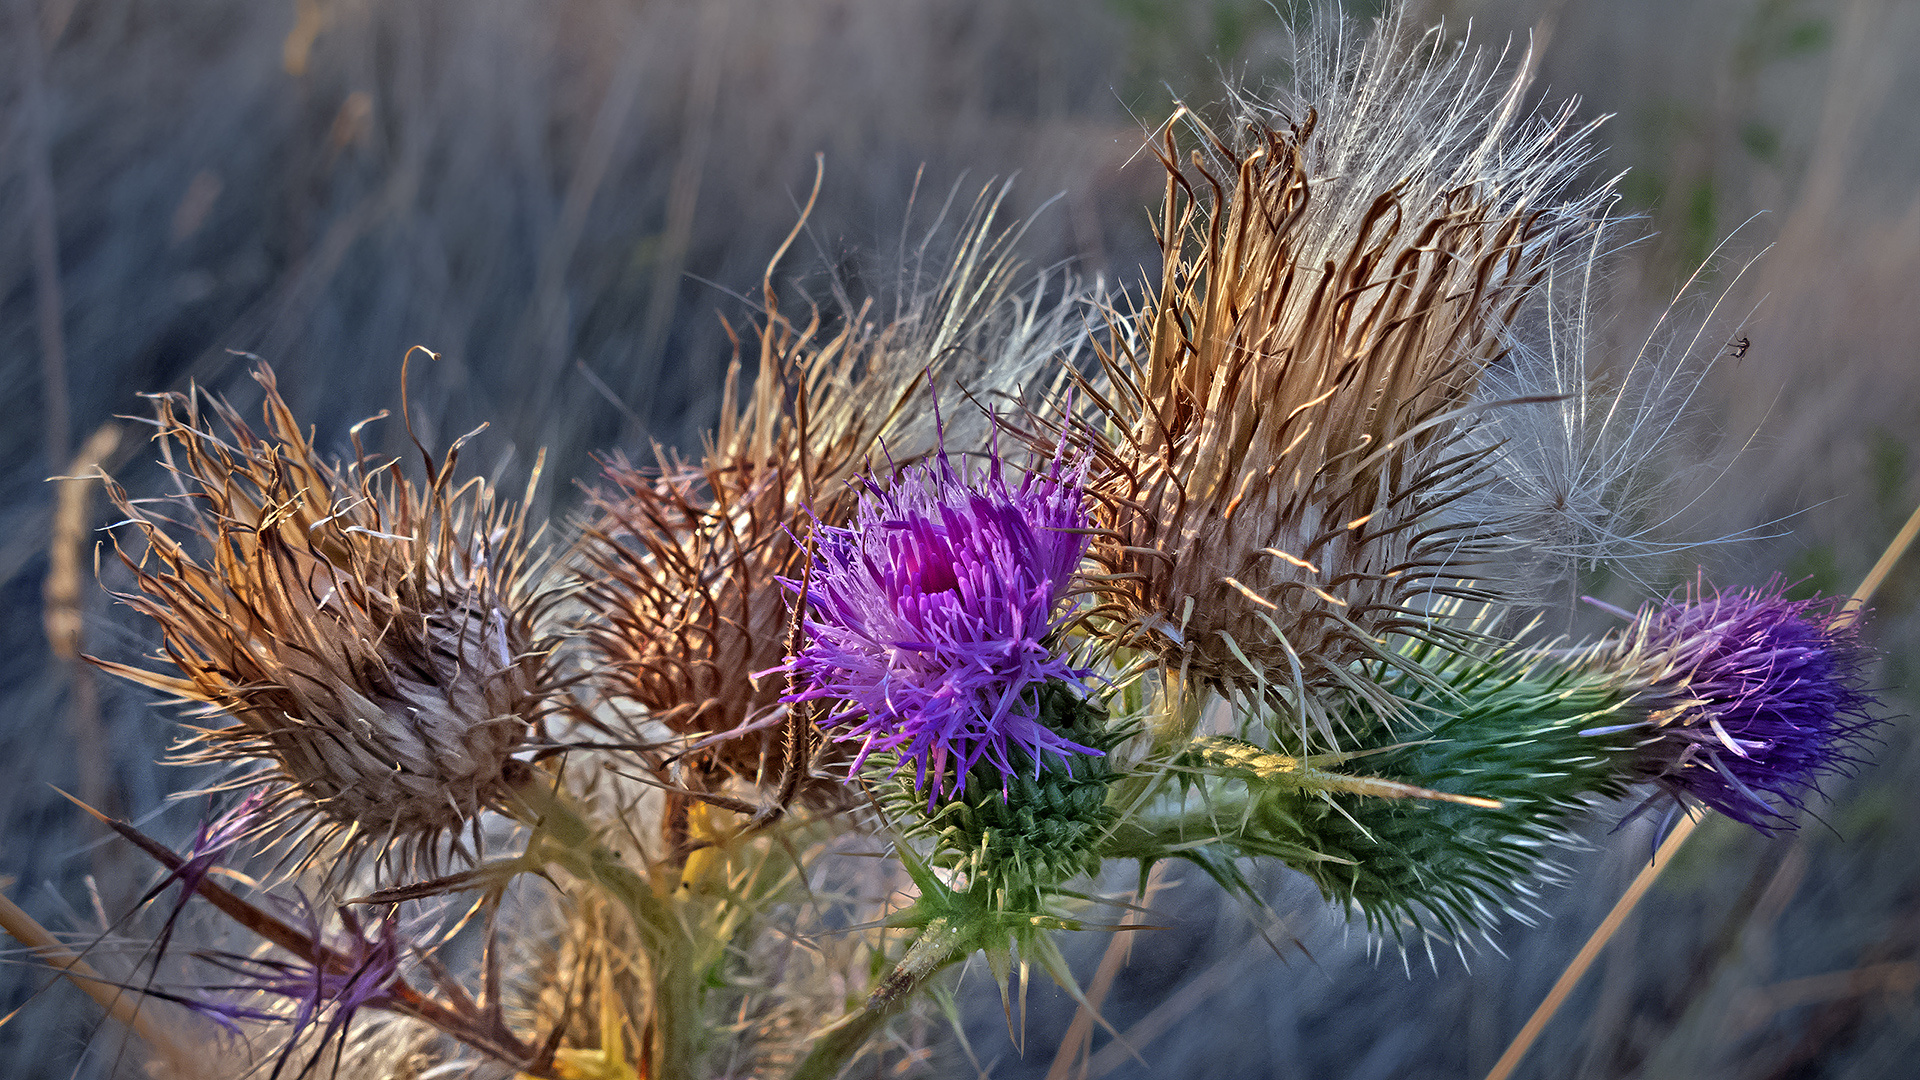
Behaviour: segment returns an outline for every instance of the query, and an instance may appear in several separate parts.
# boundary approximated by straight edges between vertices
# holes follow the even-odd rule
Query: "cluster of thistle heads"
[[[1556,872],[1551,854],[1604,799],[1662,814],[1707,807],[1765,831],[1789,828],[1825,778],[1849,770],[1872,724],[1853,607],[1830,599],[1789,599],[1783,585],[1650,596],[1597,641],[1541,641],[1508,633],[1569,560],[1641,555],[1643,490],[1623,468],[1658,468],[1661,429],[1620,426],[1649,388],[1682,383],[1685,357],[1611,360],[1566,339],[1566,307],[1611,231],[1609,189],[1579,186],[1595,157],[1590,127],[1520,107],[1524,88],[1461,47],[1407,42],[1392,22],[1370,37],[1323,35],[1301,51],[1292,90],[1236,97],[1216,122],[1180,109],[1148,142],[1168,177],[1154,225],[1165,265],[1140,291],[1105,292],[1057,275],[1026,278],[983,195],[947,262],[894,304],[794,319],[766,300],[752,358],[736,360],[717,428],[696,457],[610,458],[578,518],[546,526],[445,455],[329,457],[291,414],[263,366],[264,427],[194,394],[157,397],[156,439],[179,494],[119,501],[130,605],[161,627],[161,665],[103,665],[194,707],[178,759],[227,766],[211,789],[240,801],[184,855],[159,850],[170,875],[279,951],[210,951],[222,979],[160,994],[234,1029],[278,1020],[292,1029],[278,1066],[341,1062],[356,1013],[388,1013],[458,1050],[538,1076],[832,1074],[936,969],[980,951],[1002,976],[1013,954],[1064,975],[1052,933],[1077,926],[1103,866],[1184,859],[1244,891],[1247,860],[1280,859],[1381,935],[1461,939],[1489,932]],[[477,916],[487,949],[473,974],[439,958],[468,922],[401,916],[420,903]],[[252,900],[207,876],[238,844],[278,854]],[[822,893],[870,907],[879,935],[823,932]],[[835,870],[860,843],[891,857]],[[849,984],[874,993],[843,1018]]]

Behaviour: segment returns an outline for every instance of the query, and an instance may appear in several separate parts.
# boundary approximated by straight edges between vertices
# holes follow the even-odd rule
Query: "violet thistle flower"
[[[885,490],[869,478],[850,527],[818,526],[819,545],[807,581],[806,646],[785,665],[802,687],[788,702],[823,700],[841,704],[818,721],[838,741],[859,743],[853,773],[876,751],[896,755],[897,767],[909,765],[930,803],[957,790],[969,770],[984,760],[1007,777],[1029,766],[1037,777],[1043,755],[1101,754],[1101,750],[1071,741],[1041,722],[1038,698],[1041,683],[1072,683],[1086,674],[1057,653],[1056,635],[1073,617],[1073,605],[1063,603],[1085,548],[1086,513],[1078,469],[1056,462],[1048,471],[1028,473],[1016,489],[1007,484],[999,458],[974,476],[942,454],[931,463],[908,468]]]
[[[173,675],[95,659],[104,668],[231,721],[194,730],[179,748],[176,761],[254,763],[228,786],[268,785],[272,793],[260,814],[310,860],[335,847],[344,855],[329,871],[342,876],[370,851],[382,865],[436,864],[449,835],[455,855],[470,857],[459,831],[470,828],[476,852],[480,844],[479,813],[506,797],[505,769],[554,689],[547,647],[533,629],[541,608],[525,543],[525,510],[498,504],[486,484],[453,480],[457,446],[439,463],[427,458],[429,481],[423,490],[398,475],[396,463],[360,459],[339,467],[321,458],[279,395],[269,368],[254,373],[265,392],[266,437],[257,436],[225,402],[211,402],[213,418],[203,418],[197,396],[156,397],[162,456],[186,486],[167,516],[112,486],[115,501],[146,543],[143,555],[122,554],[141,590],[121,598],[159,624]]]
[[[1853,752],[1879,721],[1868,712],[1877,699],[1861,686],[1867,655],[1857,638],[1857,613],[1841,598],[1788,599],[1778,577],[1760,589],[1710,592],[1698,584],[1683,599],[1642,606],[1630,628],[1597,656],[1604,661],[1641,665],[1655,695],[1649,716],[1633,726],[1646,736],[1632,757],[1634,778],[1654,782],[1680,802],[1695,800],[1767,834],[1795,827],[1792,818],[1829,774],[1849,774],[1859,761]]]
[[[793,535],[806,518],[841,527],[851,518],[856,495],[847,484],[882,445],[911,459],[958,440],[957,432],[936,433],[937,395],[928,392],[930,373],[988,395],[1020,391],[1042,364],[1069,354],[1086,336],[1071,317],[1082,291],[1068,281],[1064,298],[1044,273],[1025,290],[1013,247],[1024,227],[1003,228],[995,222],[1004,187],[979,195],[948,252],[930,256],[931,234],[904,267],[892,313],[883,320],[843,297],[844,317],[830,334],[817,309],[800,322],[780,312],[769,265],[758,341],[759,371],[747,391],[738,356],[728,373],[720,424],[696,466],[665,458],[652,470],[612,461],[593,500],[581,596],[591,615],[582,628],[606,696],[639,704],[646,712],[635,725],[612,721],[616,734],[643,743],[667,734],[702,747],[679,757],[681,783],[710,791],[731,780],[760,781],[778,752],[780,680],[754,678],[785,660],[790,617],[788,599],[777,579],[801,575],[804,559]],[[796,793],[802,801],[835,804],[845,797],[838,785],[807,782]]]

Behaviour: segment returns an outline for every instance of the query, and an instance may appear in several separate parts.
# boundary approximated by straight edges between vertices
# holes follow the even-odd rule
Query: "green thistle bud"
[[[1436,933],[1451,938],[1488,933],[1561,869],[1549,857],[1553,849],[1577,844],[1567,827],[1594,799],[1624,795],[1634,780],[1626,766],[1643,735],[1613,728],[1638,707],[1637,685],[1613,673],[1512,651],[1479,658],[1421,645],[1408,654],[1431,678],[1387,671],[1381,683],[1405,708],[1390,724],[1356,696],[1348,700],[1348,728],[1367,740],[1348,756],[1356,776],[1344,784],[1310,773],[1272,775],[1200,762],[1190,784],[1209,783],[1206,818],[1179,821],[1158,840],[1169,848],[1199,839],[1211,827],[1232,855],[1278,857],[1314,880],[1328,899],[1352,908],[1374,932],[1392,935]],[[1427,789],[1411,797],[1388,790],[1369,792],[1367,784]],[[1448,796],[1470,796],[1483,805],[1448,800]]]
[[[1016,749],[1012,774],[983,759],[968,772],[957,796],[929,807],[929,797],[912,770],[900,769],[880,794],[883,806],[911,837],[932,839],[931,864],[961,874],[968,891],[988,899],[994,907],[1036,909],[1042,895],[1072,877],[1097,872],[1101,863],[1098,847],[1115,820],[1105,800],[1114,772],[1107,756],[1043,754],[1037,770],[1032,756]],[[1059,680],[1050,680],[1036,687],[1039,722],[1068,741],[1105,750],[1117,741],[1108,725],[1106,711]],[[879,768],[892,767],[874,755]]]
[[[1522,661],[1464,659],[1442,672],[1459,698],[1456,704],[1403,676],[1392,689],[1411,705],[1424,730],[1402,734],[1410,743],[1369,759],[1369,771],[1388,779],[1500,800],[1498,809],[1436,801],[1286,793],[1258,805],[1259,820],[1312,834],[1311,847],[1333,858],[1300,865],[1330,899],[1353,905],[1376,932],[1438,931],[1451,937],[1490,930],[1533,892],[1534,884],[1561,874],[1549,852],[1575,843],[1566,826],[1596,798],[1623,796],[1632,782],[1621,766],[1637,739],[1626,732],[1597,737],[1590,730],[1613,722],[1634,697],[1632,689],[1605,675],[1536,668]]]

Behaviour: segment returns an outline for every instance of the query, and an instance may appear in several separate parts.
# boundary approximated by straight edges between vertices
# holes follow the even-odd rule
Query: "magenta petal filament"
[[[817,722],[836,740],[861,743],[854,771],[874,752],[894,753],[934,796],[952,794],[975,763],[986,761],[1006,776],[1023,769],[1038,771],[1041,755],[1099,754],[1050,730],[1039,718],[1037,685],[1048,680],[1075,681],[1085,675],[1057,653],[1055,637],[1074,612],[1067,591],[1086,547],[1088,520],[1077,469],[1055,467],[1010,486],[997,459],[973,476],[943,455],[926,464],[908,468],[885,490],[869,480],[851,527],[821,527],[807,588],[806,645],[787,665],[801,688],[788,701],[826,700],[841,703]]]
[[[1702,588],[1685,599],[1642,608],[1629,643],[1657,658],[1664,672],[1656,681],[1676,702],[1662,713],[1657,738],[1641,750],[1648,778],[1764,832],[1792,826],[1790,818],[1827,773],[1848,773],[1856,760],[1852,751],[1876,723],[1868,710],[1875,700],[1860,684],[1867,654],[1857,641],[1856,615],[1838,598],[1789,600],[1778,579],[1760,590],[1707,593]]]

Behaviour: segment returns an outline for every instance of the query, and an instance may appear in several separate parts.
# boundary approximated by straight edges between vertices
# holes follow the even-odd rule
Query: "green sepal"
[[[1406,653],[1420,676],[1385,668],[1370,673],[1400,706],[1390,718],[1360,694],[1342,700],[1347,729],[1363,736],[1343,754],[1293,758],[1296,747],[1269,749],[1222,739],[1198,740],[1174,768],[1181,787],[1180,813],[1159,815],[1157,838],[1169,854],[1190,859],[1227,887],[1246,894],[1231,857],[1276,857],[1312,878],[1329,900],[1350,907],[1373,931],[1393,936],[1437,934],[1453,938],[1486,933],[1528,898],[1537,882],[1559,875],[1552,851],[1578,845],[1568,826],[1597,799],[1623,796],[1631,784],[1630,762],[1643,733],[1617,729],[1642,717],[1648,700],[1638,683],[1573,656],[1505,651],[1475,657],[1420,644]],[[1499,802],[1497,808],[1366,793],[1383,781]]]
[[[990,763],[979,762],[968,772],[960,791],[950,799],[932,799],[910,771],[902,769],[878,786],[881,807],[911,841],[927,846],[930,863],[960,878],[988,904],[1010,911],[1039,911],[1049,890],[1078,876],[1096,874],[1101,866],[1100,841],[1115,823],[1106,799],[1115,773],[1105,755],[1042,755],[1039,763],[1017,750],[1013,756],[1014,773],[1006,774]],[[1101,707],[1064,682],[1049,681],[1034,688],[1040,722],[1071,741],[1105,751],[1122,739]],[[890,769],[893,763],[876,754],[875,769]]]
[[[1419,658],[1445,685],[1394,676],[1384,680],[1419,724],[1417,730],[1373,728],[1399,745],[1367,760],[1366,772],[1383,778],[1500,801],[1496,809],[1417,799],[1386,799],[1274,789],[1256,803],[1251,830],[1287,837],[1339,858],[1296,864],[1335,902],[1352,905],[1376,933],[1437,932],[1453,938],[1489,931],[1541,881],[1562,873],[1550,852],[1577,844],[1568,826],[1596,800],[1624,796],[1632,783],[1628,765],[1642,735],[1633,731],[1598,732],[1634,719],[1641,694],[1632,683],[1607,673],[1542,657],[1510,654]]]

